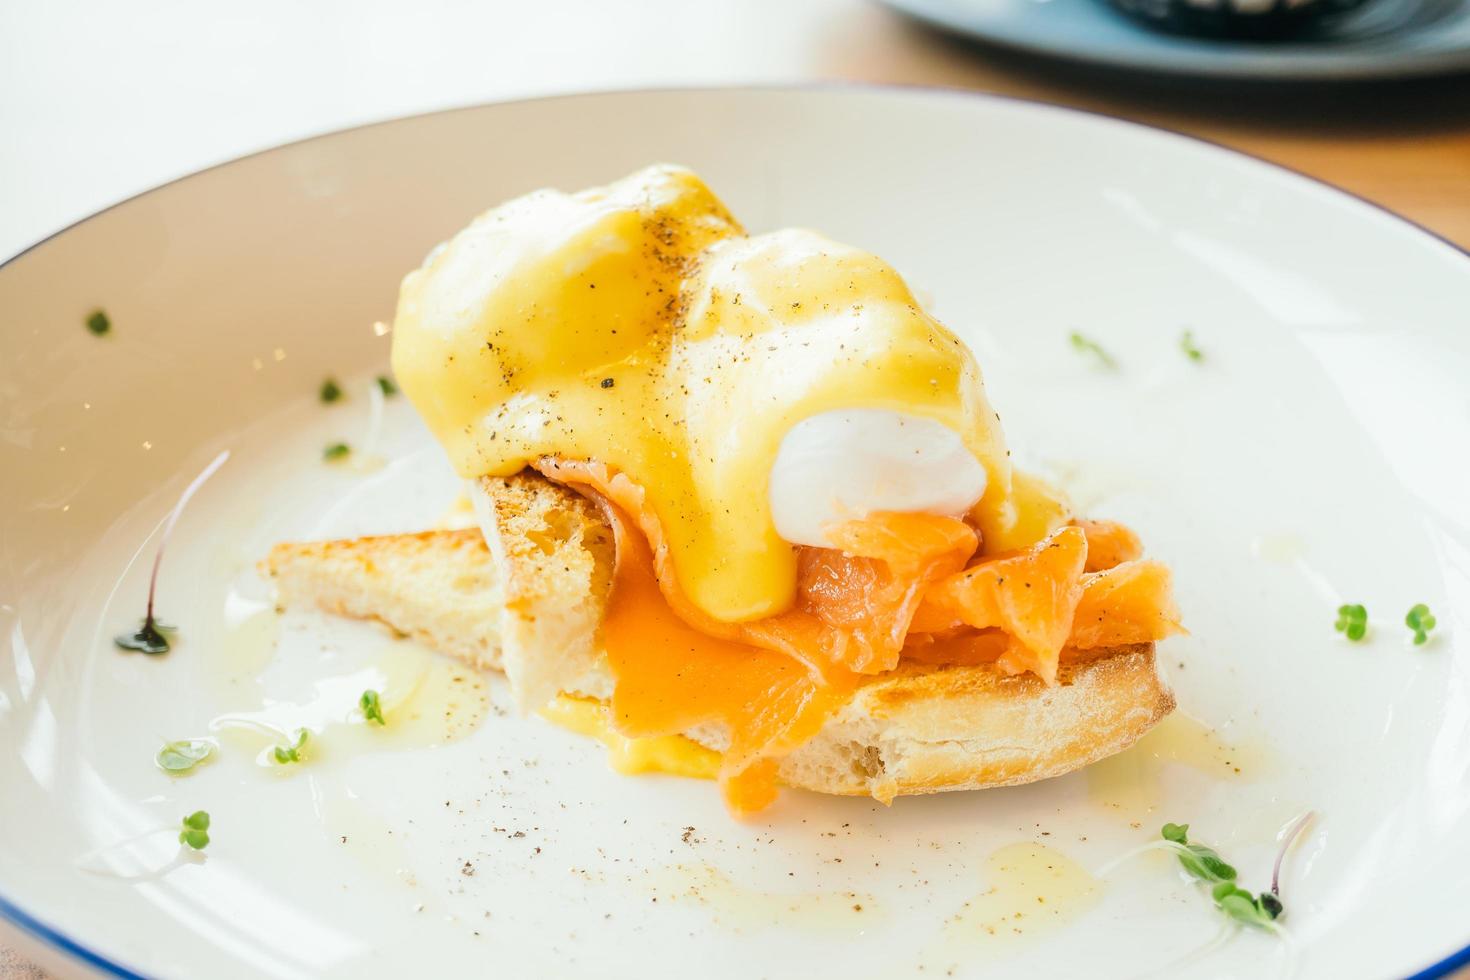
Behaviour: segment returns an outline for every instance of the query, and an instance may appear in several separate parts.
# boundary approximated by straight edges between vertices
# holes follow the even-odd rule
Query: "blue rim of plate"
[[[1100,119],[1144,130],[1163,133],[1237,156],[1337,193],[1409,227],[1470,260],[1470,251],[1439,233],[1376,202],[1295,169],[1206,138],[1105,113],[1016,96],[943,86],[890,84],[847,81],[831,81],[800,84],[769,84],[656,87],[552,94],[543,96],[472,104],[412,114],[344,128],[278,144],[205,167],[127,197],[66,225],[0,262],[0,272],[25,255],[85,223],[130,202],[197,177],[255,157],[357,131],[388,126],[411,119],[479,110],[494,105],[524,104],[568,99],[668,94],[683,92],[732,92],[763,93],[829,91],[882,92],[1007,102]],[[149,976],[92,949],[0,894],[0,918],[22,933],[86,965],[123,980],[150,980]],[[1464,946],[1409,976],[1403,980],[1437,980],[1470,963],[1470,938]]]
[[[59,930],[37,918],[0,894],[0,917],[20,931],[56,949],[89,966],[94,967],[110,975],[128,980],[148,980],[146,975],[136,972],[75,940]]]

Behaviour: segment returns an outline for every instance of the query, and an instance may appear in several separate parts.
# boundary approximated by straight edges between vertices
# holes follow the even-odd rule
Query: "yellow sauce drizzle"
[[[609,765],[614,771],[626,775],[661,773],[692,778],[711,779],[717,778],[721,755],[681,735],[635,738],[622,735],[612,726],[607,705],[600,702],[561,695],[538,712],[547,720],[571,731],[597,739],[607,747]]]

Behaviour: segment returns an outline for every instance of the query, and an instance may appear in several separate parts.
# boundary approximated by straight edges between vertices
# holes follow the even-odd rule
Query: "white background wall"
[[[73,221],[139,190],[240,154],[323,131],[431,109],[523,96],[599,88],[798,79],[856,74],[843,52],[857,33],[908,31],[891,15],[862,0],[420,0],[252,0],[248,4],[201,0],[5,0],[0,3],[0,259]]]

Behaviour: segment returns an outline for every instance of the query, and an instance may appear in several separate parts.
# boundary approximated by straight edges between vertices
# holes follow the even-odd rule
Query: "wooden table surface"
[[[538,3],[367,0],[259,0],[237,11],[189,0],[151,0],[146,5],[80,0],[65,4],[0,3],[0,125],[8,144],[0,162],[0,258],[109,203],[191,170],[269,145],[352,124],[449,106],[553,92],[650,86],[837,80],[959,87],[1084,108],[1197,135],[1293,168],[1376,202],[1470,249],[1470,78],[1344,87],[1203,83],[1095,70],[1029,58],[948,38],[863,0],[550,0]],[[0,980],[42,976],[0,948]]]

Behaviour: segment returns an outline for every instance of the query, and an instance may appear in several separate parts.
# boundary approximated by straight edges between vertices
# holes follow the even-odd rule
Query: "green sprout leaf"
[[[1429,640],[1429,632],[1438,624],[1427,605],[1421,603],[1415,605],[1410,609],[1405,618],[1405,623],[1414,632],[1413,643],[1421,646]]]
[[[103,336],[110,332],[111,326],[110,319],[104,310],[96,309],[84,321],[87,328],[91,333],[97,336]]]
[[[196,851],[201,850],[208,846],[210,839],[208,832],[210,825],[210,818],[208,813],[201,810],[184,817],[179,835],[179,842]]]
[[[329,377],[323,381],[319,394],[320,400],[325,403],[332,403],[338,401],[344,393],[336,380]]]
[[[323,459],[329,462],[338,461],[345,458],[351,452],[350,447],[345,443],[340,442],[331,444],[324,448],[323,453]]]
[[[156,754],[155,760],[159,768],[171,773],[187,772],[213,755],[214,747],[210,741],[203,739],[188,739],[166,743]]]
[[[375,722],[380,726],[387,725],[382,710],[379,695],[377,691],[369,689],[364,691],[359,700],[359,705],[366,720],[370,722]]]
[[[1368,614],[1365,607],[1360,604],[1349,604],[1340,606],[1337,612],[1337,619],[1334,625],[1335,630],[1344,634],[1350,641],[1359,642],[1366,636]]]
[[[1187,835],[1189,824],[1166,823],[1160,830],[1163,839],[1179,846],[1177,853],[1178,860],[1187,872],[1205,882],[1232,882],[1236,876],[1236,870],[1224,861],[1213,849],[1201,844],[1189,842]]]
[[[397,394],[399,390],[394,381],[389,376],[381,375],[376,378],[376,382],[380,390],[385,397],[391,397]]]
[[[1204,352],[1194,343],[1192,330],[1185,330],[1182,335],[1179,342],[1180,347],[1183,353],[1192,361],[1199,362],[1204,359]]]
[[[1189,842],[1187,836],[1188,824],[1167,823],[1161,830],[1161,838],[1177,846],[1176,853],[1182,867],[1194,877],[1211,886],[1210,893],[1216,907],[1236,922],[1257,928],[1272,929],[1274,921],[1284,913],[1284,907],[1274,890],[1277,886],[1273,875],[1273,890],[1255,895],[1239,886],[1236,881],[1237,872],[1212,849],[1202,844]],[[1305,817],[1290,830],[1282,849],[1282,854],[1306,822]],[[1280,861],[1279,854],[1276,868],[1279,873]]]
[[[1268,928],[1273,920],[1260,906],[1257,899],[1241,889],[1218,900],[1216,905],[1231,918],[1243,924],[1259,928]]]
[[[1072,331],[1069,339],[1074,350],[1094,356],[1102,365],[1110,369],[1117,369],[1118,363],[1106,350],[1097,343],[1077,331]]]
[[[305,728],[297,730],[294,740],[290,745],[274,747],[272,754],[277,764],[282,765],[301,762],[301,751],[308,739],[309,733]]]
[[[1178,854],[1179,863],[1193,876],[1203,881],[1211,883],[1233,881],[1237,874],[1235,869],[1224,861],[1214,850],[1204,845],[1192,843],[1185,846],[1187,853]]]
[[[1242,924],[1268,930],[1284,910],[1279,898],[1270,892],[1264,892],[1257,896],[1230,883],[1222,883],[1211,891],[1217,906],[1229,917]]]

